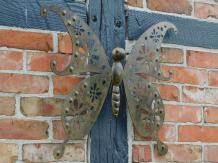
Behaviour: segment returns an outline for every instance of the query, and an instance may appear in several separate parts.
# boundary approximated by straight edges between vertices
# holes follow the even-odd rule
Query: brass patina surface
[[[164,76],[160,69],[160,48],[164,37],[168,29],[172,29],[176,30],[176,27],[170,23],[164,22],[159,23],[151,27],[144,33],[140,37],[137,41],[130,54],[124,68],[121,61],[125,56],[125,50],[118,48],[114,49],[113,54],[113,66],[111,68],[104,50],[98,38],[86,23],[77,16],[77,15],[66,9],[56,5],[50,5],[42,8],[41,13],[42,16],[46,16],[47,11],[52,11],[58,14],[63,21],[67,29],[72,41],[73,50],[70,63],[64,70],[59,71],[56,67],[56,61],[51,61],[51,68],[54,73],[58,75],[85,75],[85,77],[71,92],[65,99],[65,102],[63,103],[62,118],[63,125],[68,138],[65,142],[72,139],[81,139],[88,134],[91,128],[98,116],[102,107],[111,84],[112,86],[112,110],[115,116],[118,116],[120,101],[120,85],[124,83],[128,106],[132,121],[137,131],[141,136],[150,137],[157,141],[157,149],[159,154],[163,155],[167,153],[167,146],[160,141],[158,137],[158,132],[164,121],[164,116],[165,114],[163,102],[155,86],[152,84],[154,80],[147,80],[150,78],[164,80],[168,80],[172,74],[170,72],[168,77],[164,77]],[[54,155],[56,159],[60,159],[64,152],[64,145],[54,151]],[[148,79],[143,79],[142,75],[147,78]]]

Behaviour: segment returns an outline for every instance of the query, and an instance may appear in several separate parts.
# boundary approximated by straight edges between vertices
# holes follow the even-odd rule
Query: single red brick
[[[170,105],[165,105],[165,121],[172,122],[188,122],[197,123],[201,121],[201,108],[192,106],[186,106]]]
[[[201,3],[196,2],[194,5],[195,11],[194,9],[195,13],[195,16],[201,18],[201,19],[205,19],[209,17],[215,18],[218,19],[218,6],[217,4],[213,4]]]
[[[206,52],[192,51],[188,51],[187,54],[187,62],[188,66],[194,67],[205,68],[218,68],[218,65],[216,61],[218,60],[218,54]]]
[[[180,97],[179,89],[175,86],[160,84],[158,85],[158,89],[162,98],[165,100],[172,101],[179,101]]]
[[[54,89],[54,94],[58,95],[63,94],[65,95],[71,92],[75,85],[79,83],[82,79],[82,78],[74,76],[55,76],[53,77]]]
[[[147,0],[147,5],[149,9],[154,10],[165,12],[172,13],[182,14],[191,15],[192,9],[192,7],[189,1],[187,0],[178,0],[180,1],[176,0]]]
[[[53,98],[47,98],[29,97],[23,97],[25,98],[21,98],[21,109],[22,113],[26,116],[57,116],[61,114],[61,110],[63,109],[64,100],[63,99]]]
[[[209,77],[208,82],[209,86],[218,86],[218,72],[216,71],[211,71],[210,70],[209,75],[208,79]]]
[[[1,119],[0,122],[0,138],[3,139],[21,139],[34,140],[47,139],[48,137],[48,124],[45,122],[29,120],[8,119]]]
[[[42,52],[28,52],[28,69],[34,71],[51,71],[50,67],[50,63],[53,59],[54,60],[57,62],[57,70],[61,71],[62,70],[67,67],[70,62],[70,56],[68,55],[58,54],[54,54]]]
[[[65,33],[59,33],[58,36],[58,44],[59,52],[62,53],[66,53],[71,54],[72,52],[72,42],[70,37],[69,34]]]
[[[129,5],[134,7],[138,7],[143,8],[143,0],[128,0],[127,3]]]
[[[159,131],[159,136],[160,140],[165,141],[171,142],[175,142],[176,140],[177,134],[176,129],[177,128],[173,125],[164,124]]]
[[[212,88],[202,88],[189,86],[185,86],[184,88],[183,86],[183,102],[194,103],[200,104],[198,103],[205,104],[218,104],[218,89]]]
[[[204,85],[207,81],[207,74],[206,70],[200,70],[192,68],[182,67],[164,66],[162,66],[162,71],[163,69],[164,74],[166,74],[170,71],[174,72],[173,73],[172,77],[170,81],[172,82],[179,83],[191,84],[196,85]]]
[[[205,122],[214,123],[218,123],[218,108],[214,107],[207,107],[206,109],[205,107],[204,114]]]
[[[16,102],[14,97],[0,97],[0,115],[6,115],[11,116],[9,115],[14,115],[15,111],[15,104]]]
[[[138,163],[147,162],[151,161],[151,149],[149,145],[133,145],[132,154],[132,162],[134,163]]]
[[[177,128],[173,125],[164,124],[160,129],[158,134],[161,141],[162,139],[162,141],[175,142],[176,140],[177,134],[176,129]],[[135,133],[134,131],[135,140],[139,140],[142,141],[140,140],[149,141],[153,139],[150,137],[143,137],[138,134],[136,130],[137,129],[134,129]]]
[[[57,139],[64,140],[68,137],[67,136],[64,129],[62,122],[58,120],[54,121],[53,122],[53,131],[54,139]]]
[[[193,145],[175,144],[168,144],[168,152],[167,154],[163,156],[159,156],[156,149],[154,150],[155,152],[155,161],[158,162],[185,162],[183,163],[192,162],[201,162],[201,146]]]
[[[52,51],[53,49],[53,39],[52,34],[48,33],[30,32],[23,31],[9,30],[0,30],[0,46],[3,47],[13,48],[28,49],[46,51]]]
[[[218,146],[212,145],[210,146],[208,145],[204,147],[204,161],[209,162],[218,162],[218,154],[217,156],[218,152]]]
[[[218,142],[218,137],[217,133],[218,131],[218,127],[216,126],[197,126],[188,125],[184,126],[179,126],[179,141],[184,142],[194,142],[198,141],[207,142]]]
[[[23,56],[21,52],[13,51],[7,51],[1,50],[0,53],[0,70],[21,70],[23,67]]]
[[[49,87],[49,82],[48,77],[37,76],[22,74],[0,74],[0,90],[1,92],[5,92],[24,93],[44,93],[48,91]]]
[[[1,163],[15,163],[12,161],[17,161],[17,159],[15,160],[14,158],[18,158],[18,145],[14,144],[7,144],[1,143],[0,146],[1,159],[0,160]]]
[[[161,62],[164,63],[169,63],[180,64],[184,62],[183,51],[181,49],[173,48],[161,48]]]
[[[26,163],[40,163],[57,162],[53,155],[53,151],[57,148],[60,147],[60,144],[27,144],[23,146],[23,157],[25,161],[26,159]],[[66,147],[65,148],[63,156],[57,161],[59,162],[84,162],[86,153],[85,152],[85,148],[83,144],[68,144],[64,146]]]

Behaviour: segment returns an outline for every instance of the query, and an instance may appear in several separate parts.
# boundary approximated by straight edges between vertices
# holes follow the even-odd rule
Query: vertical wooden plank
[[[91,140],[91,151],[90,155],[91,163],[128,163],[128,153],[127,130],[126,104],[124,94],[124,90],[122,90],[122,95],[120,113],[118,118],[116,118],[112,115],[111,106],[111,92],[110,90],[99,117],[97,121],[93,127],[90,134]],[[90,0],[89,9],[89,24],[97,34],[100,38],[103,45],[111,62],[112,61],[111,56],[113,48],[118,47],[124,47],[125,37],[125,27],[124,4],[124,0]]]

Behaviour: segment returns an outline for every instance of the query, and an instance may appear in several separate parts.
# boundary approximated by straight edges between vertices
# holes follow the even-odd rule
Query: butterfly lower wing
[[[151,137],[156,140],[157,140],[157,145],[158,151],[160,155],[163,155],[167,153],[167,146],[159,140],[158,135],[158,131],[162,125],[163,125],[165,112],[163,103],[159,93],[155,87],[152,84],[141,77],[135,74],[124,74],[124,82],[126,97],[127,97],[128,109],[134,126],[138,134],[143,137]]]
[[[169,79],[170,76],[165,78],[160,70],[160,58],[161,44],[167,31],[172,28],[175,32],[177,30],[175,26],[173,24],[166,22],[161,22],[155,25],[154,25],[144,32],[139,38],[133,48],[130,55],[129,54],[127,62],[125,66],[125,71],[129,73],[140,73],[152,76],[158,79],[165,80]]]
[[[93,76],[89,76],[83,80],[77,85],[76,85],[72,91],[65,100],[62,106],[63,106],[61,117],[62,122],[67,138],[64,142],[53,151],[53,155],[55,159],[59,159],[63,156],[65,149],[65,144],[70,140],[74,140],[81,139],[88,134],[97,118],[100,112],[108,92],[108,88],[110,87],[111,76],[111,72],[106,72],[107,75],[103,74],[98,74]]]
[[[153,137],[155,133],[156,133],[163,123],[164,119],[164,108],[163,103],[159,94],[155,87],[149,82],[135,74],[130,75],[124,75],[124,83],[130,115],[132,119],[134,125],[138,133],[142,136],[147,137],[151,136]]]
[[[75,14],[71,11],[66,8],[56,5],[49,5],[42,7],[41,12],[41,16],[46,16],[48,11],[52,11],[59,15],[59,16],[63,22],[70,36],[72,44],[72,50],[73,50],[70,63],[63,71],[58,71],[56,68],[56,62],[54,61],[51,62],[51,67],[52,71],[59,75],[82,74],[87,72],[100,73],[106,72],[110,67],[106,54],[99,40],[95,34],[89,26],[81,19]]]
[[[93,76],[89,77],[80,82],[73,90],[66,100],[65,104],[65,108],[63,111],[62,116],[62,120],[65,131],[69,137],[69,139],[80,139],[87,135],[91,129],[92,126],[96,120],[99,114],[104,102],[108,92],[108,89],[110,85],[111,77],[110,73],[109,71],[107,75],[98,74]]]

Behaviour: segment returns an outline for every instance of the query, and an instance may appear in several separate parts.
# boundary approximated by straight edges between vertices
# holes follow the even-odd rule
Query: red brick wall
[[[0,163],[9,163],[18,160],[26,163],[35,162],[50,162],[55,161],[52,154],[53,150],[56,146],[54,143],[59,143],[65,137],[60,120],[61,100],[53,97],[60,95],[67,94],[72,87],[81,80],[77,77],[65,77],[55,76],[50,70],[49,64],[51,59],[56,59],[58,63],[59,69],[63,69],[68,63],[72,49],[69,38],[66,34],[48,31],[30,30],[3,27],[5,28],[0,28],[0,155]],[[168,82],[160,82],[158,87],[165,104],[166,111],[165,124],[159,133],[160,137],[169,147],[169,151],[167,155],[162,157],[158,156],[154,148],[155,142],[148,141],[135,133],[132,127],[130,118],[128,119],[129,163],[160,162],[218,162],[218,63],[218,49],[205,49],[198,47],[188,47],[180,45],[176,45],[164,44],[162,50],[162,56],[163,72],[170,68],[174,73],[172,80]],[[217,18],[218,12],[218,2],[190,0],[129,0],[128,5],[133,7],[151,11],[155,10],[163,14],[168,13],[176,16],[193,17],[207,21],[218,22]],[[67,146],[65,155],[60,161],[87,162],[87,139],[79,141],[73,141]],[[127,46],[131,45],[127,42]]]
[[[64,135],[60,121],[61,99],[54,98],[54,96],[66,94],[80,79],[77,77],[60,77],[53,74],[50,69],[50,63],[51,59],[56,59],[58,63],[59,69],[63,69],[68,64],[70,57],[71,47],[69,43],[69,38],[65,35],[61,33],[46,31],[17,29],[4,27],[2,30],[0,27],[0,113],[0,163],[11,163],[16,160],[23,161],[26,163],[35,162],[51,162],[56,160],[53,157],[53,150],[56,146],[54,143],[62,142]],[[80,141],[73,142],[67,146],[65,154],[61,161],[86,162],[86,140],[82,140]]]
[[[170,69],[175,73],[171,81],[167,82],[161,82],[160,92],[165,104],[166,113],[164,126],[162,128],[159,133],[161,140],[168,144],[169,150],[168,155],[159,157],[155,148],[155,142],[151,142],[137,135],[132,129],[131,122],[129,122],[129,140],[131,156],[130,157],[129,162],[139,163],[150,162],[218,162],[218,79],[218,49],[206,49],[198,47],[189,47],[178,45],[164,44],[163,46],[162,53],[163,71]],[[202,21],[212,21],[218,23],[218,1],[202,0],[128,0],[128,5],[133,9],[144,8],[142,9],[151,12],[155,12],[188,18],[204,19]]]

